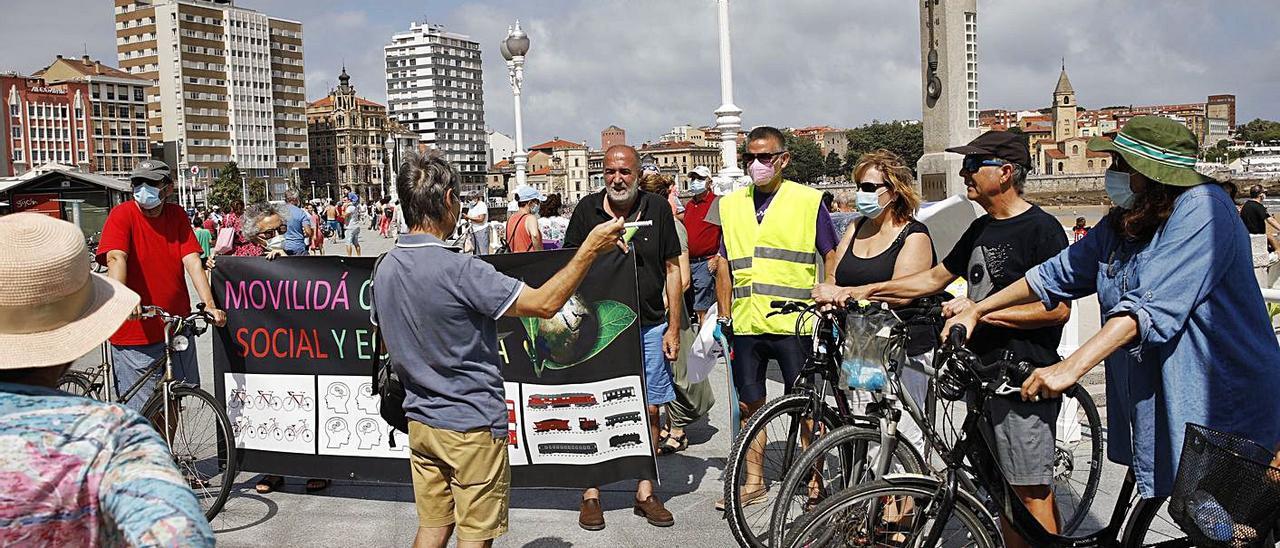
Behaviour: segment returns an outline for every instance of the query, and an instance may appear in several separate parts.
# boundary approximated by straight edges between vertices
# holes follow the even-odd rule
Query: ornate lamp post
[[[732,69],[730,47],[729,20],[729,0],[717,0],[718,6],[719,39],[722,103],[716,110],[716,127],[720,131],[722,164],[722,168],[716,176],[716,188],[723,193],[727,193],[737,188],[737,184],[744,175],[737,158],[737,136],[741,126],[741,118],[742,110],[734,104],[732,89]]]
[[[517,187],[526,184],[526,175],[527,153],[523,145],[522,126],[522,115],[520,98],[523,79],[523,69],[525,57],[528,52],[530,43],[529,39],[520,26],[517,19],[514,27],[510,27],[506,38],[500,45],[501,53],[506,61],[514,98],[515,138],[516,151],[513,155]]]

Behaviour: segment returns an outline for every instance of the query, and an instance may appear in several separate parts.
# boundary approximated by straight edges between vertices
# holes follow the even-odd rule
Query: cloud
[[[613,123],[627,129],[631,142],[653,140],[675,124],[711,124],[721,100],[715,0],[540,0],[536,2],[504,0],[383,0],[361,3],[344,0],[242,0],[237,5],[304,22],[308,98],[317,100],[334,85],[344,62],[360,95],[385,103],[382,47],[413,21],[428,20],[481,42],[486,123],[495,129],[512,133],[512,94],[498,44],[517,17],[532,37],[522,100],[527,143],[558,137],[599,145],[599,130]],[[981,108],[1040,108],[1048,105],[1063,57],[1082,106],[1200,102],[1210,93],[1236,93],[1239,119],[1280,118],[1280,64],[1280,37],[1265,25],[1247,25],[1248,21],[1280,21],[1280,3],[1269,0],[1160,2],[1158,11],[1151,3],[1134,0],[979,0],[979,99]],[[918,3],[901,0],[731,0],[735,103],[744,110],[744,124],[854,126],[873,120],[920,118]],[[91,55],[108,61],[116,58],[110,5],[94,0],[6,1],[7,32],[0,34],[0,70],[31,72],[48,64],[56,53],[78,55],[86,41]]]

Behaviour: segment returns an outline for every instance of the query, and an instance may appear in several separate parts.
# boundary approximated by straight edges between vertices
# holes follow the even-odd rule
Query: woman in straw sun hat
[[[119,282],[91,273],[83,235],[74,225],[41,214],[20,213],[0,217],[0,447],[0,470],[6,503],[0,505],[0,546],[24,544],[56,546],[107,545],[153,545],[212,546],[215,539],[195,497],[183,479],[158,433],[141,415],[126,408],[60,392],[54,388],[71,363],[100,345],[117,330],[139,302],[139,296]]]
[[[1248,237],[1228,194],[1214,180],[1194,171],[1198,150],[1196,138],[1185,126],[1163,117],[1141,116],[1131,119],[1113,139],[1094,137],[1088,149],[1111,153],[1112,162],[1106,174],[1106,189],[1115,206],[1087,235],[1010,286],[948,322],[964,324],[971,330],[982,315],[1017,304],[1042,302],[1047,306],[1097,293],[1103,324],[1101,330],[1064,361],[1036,371],[1022,387],[1023,398],[1057,396],[1105,358],[1108,411],[1108,453],[1111,460],[1132,467],[1142,497],[1165,497],[1171,493],[1187,422],[1247,437],[1270,448],[1280,440],[1280,401],[1275,392],[1280,383],[1280,351],[1254,274]]]

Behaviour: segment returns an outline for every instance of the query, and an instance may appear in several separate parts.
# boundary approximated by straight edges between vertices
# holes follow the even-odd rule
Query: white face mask
[[[279,234],[267,241],[266,248],[271,251],[283,250],[286,238],[285,235]]]
[[[1127,210],[1132,208],[1136,198],[1130,186],[1130,181],[1131,177],[1129,173],[1111,170],[1105,171],[1105,188],[1106,192],[1116,206]]]

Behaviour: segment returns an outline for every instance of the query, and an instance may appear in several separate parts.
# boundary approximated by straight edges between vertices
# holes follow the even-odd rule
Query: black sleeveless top
[[[929,234],[928,228],[922,223],[912,219],[901,229],[899,234],[886,250],[875,256],[868,258],[861,258],[854,254],[852,240],[845,254],[840,260],[835,271],[835,281],[838,286],[845,287],[858,286],[887,281],[893,278],[894,270],[898,256],[908,236],[917,233]],[[935,347],[937,342],[937,335],[929,326],[917,326],[908,330],[908,338],[906,349],[908,355],[922,354]],[[855,228],[855,233],[865,221],[861,218]],[[937,262],[936,253],[931,259],[931,266]]]

